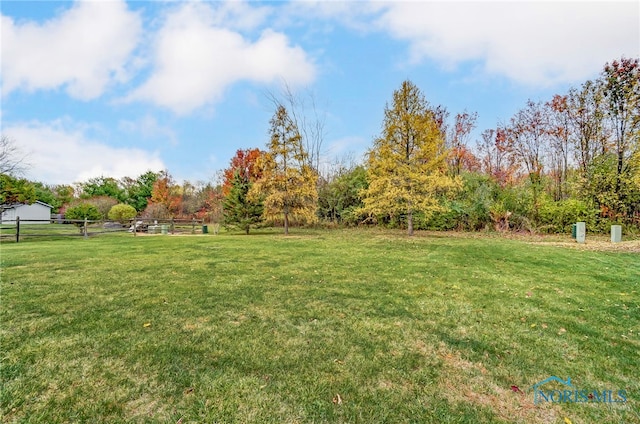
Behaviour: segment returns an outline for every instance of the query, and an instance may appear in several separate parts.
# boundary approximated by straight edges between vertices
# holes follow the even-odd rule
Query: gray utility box
[[[619,225],[612,225],[611,228],[611,242],[613,243],[617,243],[622,241],[622,227]]]
[[[584,222],[577,222],[576,225],[576,239],[578,243],[584,243],[586,238],[586,223]]]

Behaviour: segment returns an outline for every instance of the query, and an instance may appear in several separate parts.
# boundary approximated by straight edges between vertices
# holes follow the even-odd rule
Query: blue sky
[[[640,6],[638,2],[473,1],[429,2],[312,1],[274,2],[205,1],[198,2],[105,0],[77,2],[31,1],[1,1],[2,133],[12,138],[28,157],[27,178],[50,184],[69,184],[97,176],[135,177],[149,170],[168,170],[177,181],[212,181],[239,148],[265,148],[273,106],[269,96],[281,93],[284,85],[303,99],[314,98],[324,123],[323,161],[349,156],[359,160],[381,128],[384,107],[403,80],[409,79],[419,86],[430,104],[445,106],[452,115],[465,111],[479,113],[476,134],[507,120],[529,100],[545,100],[598,75],[605,62],[622,57],[640,57]]]

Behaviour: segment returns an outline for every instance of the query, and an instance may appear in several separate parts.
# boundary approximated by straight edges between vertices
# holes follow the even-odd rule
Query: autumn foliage
[[[383,132],[374,142],[368,156],[368,176],[369,186],[361,192],[364,203],[363,212],[373,216],[405,215],[408,234],[412,236],[414,228],[414,213],[431,214],[442,209],[437,195],[457,187],[457,182],[446,175],[446,154],[445,143],[433,113],[417,86],[406,80],[393,94],[393,104],[386,108]]]
[[[150,200],[147,208],[158,211],[158,215],[167,215],[165,216],[157,216],[158,218],[175,217],[180,215],[182,203],[182,198],[180,194],[180,188],[174,181],[170,174],[164,170],[154,183]]]
[[[252,186],[248,195],[249,199],[254,201],[258,199],[263,200],[265,218],[274,219],[282,219],[284,223],[284,233],[288,234],[290,221],[294,219],[300,222],[313,222],[317,219],[316,212],[318,196],[317,187],[318,176],[309,164],[308,155],[304,148],[301,135],[295,121],[291,119],[285,106],[279,105],[271,120],[270,139],[267,152],[261,156],[258,162],[258,167],[262,173]]]
[[[0,199],[2,203],[43,201],[73,207],[74,195],[93,203],[104,213],[116,202],[129,204],[149,218],[196,218],[220,223],[226,211],[225,222],[239,224],[246,230],[263,218],[273,223],[283,223],[287,233],[290,223],[313,223],[318,219],[346,225],[378,224],[419,229],[438,229],[566,232],[576,220],[586,221],[589,231],[607,231],[613,223],[626,225],[625,230],[640,232],[640,59],[622,58],[606,64],[598,77],[545,100],[529,100],[509,118],[488,129],[477,129],[478,114],[466,111],[450,115],[445,106],[429,104],[416,84],[405,80],[385,108],[381,134],[375,137],[363,163],[354,161],[346,167],[322,167],[319,137],[322,127],[305,131],[304,120],[279,103],[271,120],[265,151],[256,148],[238,149],[223,172],[221,184],[202,182],[178,184],[168,172],[148,172],[135,179],[94,178],[73,187],[36,185],[6,174],[0,175]]]
[[[237,172],[242,178],[246,178],[249,182],[253,182],[261,178],[263,172],[257,164],[259,158],[266,152],[264,152],[257,148],[251,149],[237,150],[235,156],[231,159],[230,166],[223,171],[224,180],[222,186],[222,192],[223,196],[227,196],[230,192],[233,185],[234,176]]]

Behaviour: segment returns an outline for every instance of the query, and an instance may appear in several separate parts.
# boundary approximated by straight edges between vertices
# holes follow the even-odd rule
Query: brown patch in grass
[[[623,241],[618,243],[611,243],[610,241],[598,240],[591,240],[587,239],[585,243],[578,243],[574,241],[566,242],[548,242],[542,241],[543,244],[561,247],[570,248],[581,250],[594,251],[621,252],[636,253],[640,253],[640,240]]]
[[[505,421],[517,423],[550,423],[557,422],[559,415],[552,405],[534,405],[532,396],[522,391],[515,392],[509,387],[502,387],[493,381],[490,373],[482,362],[476,363],[462,358],[459,352],[452,351],[442,343],[435,351],[443,366],[439,381],[440,392],[452,403],[470,403],[490,409],[494,414]],[[434,350],[427,348],[423,343],[416,346],[423,353]]]
[[[571,248],[583,250],[598,251],[608,251],[640,253],[640,240],[635,236],[626,236],[628,239],[624,240],[625,236],[623,235],[623,241],[618,243],[610,243],[610,235],[602,234],[587,234],[586,242],[581,245],[567,235],[555,234],[539,234],[527,232],[506,232],[502,233],[488,232],[432,231],[417,231],[413,238],[445,238],[492,239],[496,238],[528,242],[532,244],[538,244]],[[406,232],[392,231],[387,232],[389,233],[377,235],[377,238],[384,239],[401,239],[406,238]]]
[[[196,322],[191,321],[184,324],[183,329],[189,331],[201,330],[208,327],[210,325],[209,323],[210,319],[207,317],[199,317],[194,321]]]
[[[137,418],[148,417],[161,418],[158,416],[159,410],[158,401],[151,398],[151,396],[147,394],[143,394],[138,398],[127,402],[125,406],[126,416],[130,418]]]

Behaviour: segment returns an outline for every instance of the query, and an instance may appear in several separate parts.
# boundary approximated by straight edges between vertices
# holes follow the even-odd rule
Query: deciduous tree
[[[353,165],[336,171],[329,180],[324,180],[319,185],[318,214],[323,219],[331,222],[353,224],[355,223],[354,211],[362,207],[362,202],[359,193],[368,186],[366,168],[360,165],[357,166]]]
[[[373,216],[390,215],[406,215],[408,235],[413,235],[413,214],[419,211],[427,216],[441,208],[438,201],[438,195],[459,185],[456,181],[446,175],[446,162],[447,154],[442,133],[438,124],[436,115],[429,107],[419,88],[410,81],[404,81],[399,89],[394,92],[392,106],[386,106],[382,135],[374,141],[374,145],[368,154],[368,175],[369,187],[362,192],[364,204],[363,211]]]
[[[201,188],[202,203],[201,208],[196,215],[198,219],[205,219],[209,222],[217,224],[223,221],[224,217],[223,203],[224,199],[221,186],[217,185],[208,184]]]
[[[53,187],[49,186],[39,182],[34,182],[33,185],[35,189],[36,195],[37,200],[48,204],[52,206],[52,213],[56,213],[62,205],[57,197]]]
[[[290,219],[294,218],[309,222],[316,220],[315,213],[318,199],[316,186],[317,174],[309,164],[307,154],[303,146],[302,137],[295,122],[290,117],[285,106],[279,105],[270,123],[270,140],[267,151],[257,162],[262,171],[262,177],[255,182],[250,191],[250,198],[254,199],[264,197],[264,213],[266,218],[282,217],[284,221],[284,232],[288,235]]]
[[[594,158],[606,152],[606,148],[608,135],[604,125],[603,95],[601,82],[588,80],[578,89],[574,88],[570,89],[567,98],[567,104],[571,125],[570,135],[573,140],[576,158],[578,162],[579,169],[584,179],[588,179],[587,171]]]
[[[82,199],[81,202],[88,203],[96,207],[99,212],[101,216],[100,219],[107,219],[110,209],[114,206],[118,204],[118,200],[112,197],[106,196],[96,196],[86,199]]]
[[[549,126],[550,144],[549,148],[552,176],[554,183],[554,200],[558,201],[566,199],[567,195],[567,190],[566,186],[569,169],[572,148],[571,137],[571,111],[568,104],[568,95],[555,95],[545,106],[549,112]]]
[[[0,205],[10,205],[16,203],[22,203],[31,204],[37,200],[35,187],[32,183],[25,179],[17,178],[7,174],[0,174]]]
[[[287,109],[290,118],[296,126],[302,137],[302,145],[306,153],[306,162],[316,173],[320,174],[320,166],[325,135],[326,114],[320,110],[316,96],[312,91],[307,91],[303,93],[299,93],[295,92],[285,83],[282,88],[280,95],[269,94],[270,99],[276,108],[283,106]]]
[[[22,175],[27,167],[26,161],[27,154],[18,147],[13,139],[4,134],[0,136],[0,174],[5,174],[15,176]]]
[[[617,176],[616,191],[620,190],[622,183],[623,175],[629,171],[629,161],[632,155],[640,149],[640,60],[623,58],[606,64],[603,71],[604,84],[603,89],[605,101],[607,105],[607,114],[611,121],[613,129],[614,152],[617,158]]]
[[[92,178],[85,182],[80,184],[80,191],[81,189],[80,197],[86,199],[101,196],[107,196],[114,199],[118,202],[122,202],[125,200],[126,196],[125,190],[117,179],[110,177],[101,176],[101,177]]]
[[[517,167],[515,163],[515,159],[512,146],[505,127],[500,126],[496,129],[489,129],[484,131],[481,135],[482,139],[478,146],[480,153],[482,165],[482,170],[496,181],[503,187],[514,182],[514,176]]]
[[[450,142],[449,161],[449,165],[453,175],[460,175],[461,171],[465,168],[474,167],[474,159],[473,155],[467,146],[471,131],[475,128],[477,119],[477,113],[469,113],[465,111],[456,115],[452,131],[449,136]]]
[[[148,202],[152,195],[153,186],[159,176],[159,174],[152,171],[148,171],[134,179],[126,177],[121,180],[126,193],[126,203],[131,205],[139,212],[143,211],[147,206]]]
[[[257,165],[257,161],[264,152],[257,148],[251,149],[239,149],[233,157],[228,168],[223,171],[224,180],[222,186],[222,192],[224,196],[228,195],[233,185],[235,174],[238,173],[243,177],[247,178],[249,182],[254,182],[261,178],[262,172]]]
[[[181,204],[182,200],[179,186],[174,182],[173,178],[168,171],[162,171],[154,183],[151,198],[148,207],[152,204],[163,206],[169,216],[174,217],[179,215],[181,211]]]
[[[529,179],[533,196],[533,214],[535,219],[539,206],[540,194],[542,190],[542,177],[544,169],[544,161],[547,150],[549,138],[549,127],[548,120],[543,103],[528,100],[525,108],[518,111],[511,119],[511,124],[507,131],[510,138],[515,156],[519,159],[519,163],[524,170],[526,175]]]

